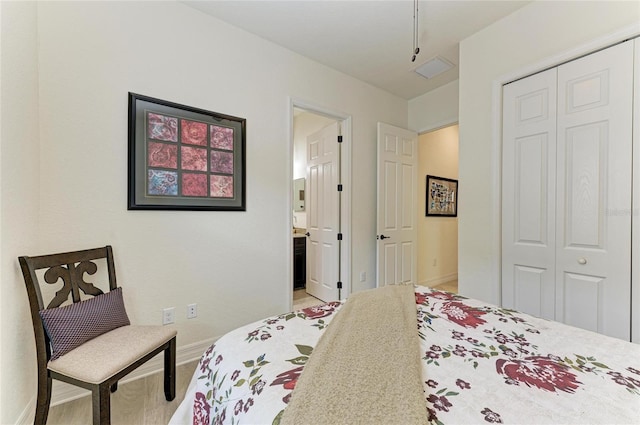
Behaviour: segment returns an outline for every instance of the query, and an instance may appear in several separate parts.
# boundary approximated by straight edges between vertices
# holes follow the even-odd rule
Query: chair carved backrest
[[[85,281],[85,274],[93,275],[98,271],[98,267],[94,261],[105,259],[110,291],[117,287],[113,255],[111,245],[100,248],[56,254],[31,257],[19,257],[19,261],[26,285],[36,340],[36,347],[38,354],[38,361],[48,361],[51,355],[48,336],[46,335],[39,311],[49,308],[59,307],[69,299],[69,294],[73,303],[81,301],[80,291],[87,295],[94,296],[103,294],[102,290],[98,288],[92,283]],[[63,286],[59,289],[48,303],[43,300],[42,291],[43,286],[36,271],[47,268],[43,276],[47,284],[55,284],[62,280]]]

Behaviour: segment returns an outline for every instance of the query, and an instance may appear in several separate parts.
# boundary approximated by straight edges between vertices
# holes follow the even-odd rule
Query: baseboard
[[[36,397],[32,397],[29,401],[27,405],[21,414],[18,418],[15,423],[17,425],[29,425],[33,424],[35,414],[36,402]]]
[[[450,274],[437,277],[428,279],[419,283],[420,284],[418,285],[431,287],[458,279],[458,273],[456,272],[454,273],[450,273]]]
[[[91,394],[90,391],[54,379],[53,383],[51,405],[53,406],[71,401]],[[180,365],[186,363],[200,359],[205,350],[218,338],[213,338],[176,348],[176,364]],[[164,367],[164,362],[163,353],[160,354],[144,364],[129,374],[126,378],[118,383],[121,384],[145,377],[162,371]],[[34,398],[25,411],[32,419],[35,406],[35,400]]]

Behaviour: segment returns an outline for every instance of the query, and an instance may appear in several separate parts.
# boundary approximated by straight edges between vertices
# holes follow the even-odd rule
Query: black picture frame
[[[458,197],[458,180],[430,175],[426,175],[426,205],[425,216],[434,216],[457,217]]]
[[[195,210],[246,211],[246,119],[218,113],[129,92],[128,101],[128,210]]]

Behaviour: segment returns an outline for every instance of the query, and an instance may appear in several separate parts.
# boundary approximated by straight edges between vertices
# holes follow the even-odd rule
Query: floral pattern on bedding
[[[241,328],[223,337],[205,352],[196,370],[197,382],[193,397],[192,420],[184,423],[201,424],[278,423],[303,368],[322,332],[342,303],[331,302],[324,304],[277,316]],[[235,337],[244,335],[243,343],[235,346]],[[256,406],[257,399],[266,405]],[[283,340],[291,343],[283,346]],[[254,414],[256,407],[260,412]]]
[[[416,287],[417,324],[423,366],[424,400],[431,424],[465,423],[637,423],[640,416],[640,346],[491,305],[457,295],[424,287]],[[334,302],[272,317],[238,329],[224,336],[207,350],[200,361],[185,401],[172,420],[171,424],[278,424],[299,377],[320,336],[342,304]]]
[[[303,309],[264,320],[257,328],[248,333],[246,341],[251,342],[258,340],[264,341],[270,338],[276,333],[285,329],[284,323],[292,319],[299,319],[311,321],[310,326],[318,328],[320,330],[324,329],[328,323],[324,318],[334,313],[343,303],[334,301],[328,303]]]
[[[611,338],[493,306],[450,293],[434,290],[423,292],[417,290],[418,320],[422,325],[419,333],[423,350],[423,377],[441,376],[449,385],[434,378],[425,380],[426,398],[430,421],[436,424],[451,422],[528,423],[611,423],[635,423],[640,416],[640,381],[629,373],[637,370],[631,366],[623,367],[630,362],[640,363],[640,347]],[[477,406],[477,416],[461,419],[456,410],[458,396],[473,386],[482,385],[488,400],[494,399],[502,402],[490,407],[478,405],[479,396],[472,400]],[[620,389],[607,385],[607,391],[615,391],[617,395],[608,394],[612,403],[603,403],[606,380],[612,381],[624,388],[631,397],[624,396]],[[526,408],[533,398],[559,411],[544,412]],[[449,334],[447,345],[433,343],[435,339],[426,329],[439,335]],[[623,361],[615,366],[596,357],[595,353],[605,358],[612,355]],[[578,338],[578,344],[568,347],[567,332],[574,334],[569,338]],[[606,346],[622,346],[621,353],[614,353]],[[610,415],[617,415],[624,411],[619,420]],[[594,418],[594,412],[601,416]],[[584,415],[585,410],[591,414]]]

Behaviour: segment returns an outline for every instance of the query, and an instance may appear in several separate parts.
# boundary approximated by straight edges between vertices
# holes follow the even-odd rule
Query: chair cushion
[[[172,339],[177,333],[174,328],[163,326],[134,326],[130,325],[118,328],[90,340],[57,359],[48,363],[49,370],[89,383],[98,384],[121,371],[139,359]]]
[[[119,327],[130,324],[123,302],[122,289],[118,287],[111,291],[77,303],[62,307],[46,309],[39,312],[50,340],[52,351],[51,361],[65,354],[89,340]]]

